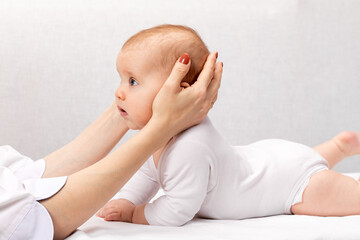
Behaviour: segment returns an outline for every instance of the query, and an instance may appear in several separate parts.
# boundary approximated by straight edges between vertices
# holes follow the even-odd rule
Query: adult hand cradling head
[[[215,52],[209,55],[203,69],[195,83],[189,87],[185,88],[181,86],[181,82],[189,70],[191,61],[190,57],[185,53],[176,63],[170,75],[157,95],[153,103],[153,115],[151,119],[161,123],[162,127],[168,127],[170,134],[175,135],[185,129],[199,123],[203,119],[205,118],[208,112],[212,107],[217,98],[217,93],[220,86],[222,71],[222,62],[216,62],[218,54],[219,53]]]

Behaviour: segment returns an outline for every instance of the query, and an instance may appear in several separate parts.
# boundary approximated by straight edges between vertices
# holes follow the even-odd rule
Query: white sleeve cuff
[[[48,198],[52,196],[56,193],[66,184],[67,176],[48,178],[41,178],[45,170],[45,160],[41,159],[34,162],[30,165],[32,168],[32,176],[29,176],[29,169],[24,169],[24,168],[17,170],[23,174],[17,174],[22,176],[23,180],[22,183],[26,191],[33,195],[36,200],[42,200]]]
[[[46,178],[32,179],[28,179],[22,182],[27,192],[28,192],[34,196],[35,200],[42,200],[48,198],[52,196],[56,193],[65,185],[67,178],[67,176],[61,176],[63,177]]]

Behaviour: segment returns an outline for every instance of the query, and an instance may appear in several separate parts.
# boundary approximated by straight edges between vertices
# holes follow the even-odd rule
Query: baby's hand
[[[103,218],[107,221],[117,221],[128,222],[132,222],[133,213],[136,206],[131,202],[125,199],[115,199],[117,200],[112,200],[107,203],[102,209],[100,209],[96,216]]]

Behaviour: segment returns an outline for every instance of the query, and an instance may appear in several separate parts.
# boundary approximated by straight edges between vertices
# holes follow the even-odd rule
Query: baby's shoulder
[[[172,140],[162,154],[159,163],[158,168],[161,175],[161,179],[166,182],[166,180],[177,178],[180,176],[185,177],[196,175],[198,175],[209,170],[213,164],[215,160],[214,156],[211,151],[212,150],[199,141],[192,139],[184,139],[180,140]]]
[[[174,137],[169,143],[162,154],[162,160],[165,166],[166,165],[178,166],[191,165],[193,166],[198,164],[203,166],[203,162],[209,162],[213,161],[213,155],[214,146],[212,138],[215,136],[209,136],[209,133],[213,132],[213,127],[209,121],[203,122],[189,129]]]
[[[194,126],[179,134],[173,138],[172,143],[171,149],[174,151],[178,151],[193,152],[203,151],[206,149],[211,150],[211,149],[215,142],[219,140],[219,135],[217,131],[212,124],[209,118],[205,118],[200,124]]]
[[[218,138],[219,140],[220,135],[213,125],[209,118],[207,117],[200,123],[190,128],[175,136],[174,139],[175,139],[177,144],[180,144],[184,142],[197,142],[200,144],[207,145],[211,145],[212,142],[217,140]]]

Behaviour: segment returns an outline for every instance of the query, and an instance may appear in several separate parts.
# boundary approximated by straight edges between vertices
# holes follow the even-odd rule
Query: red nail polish
[[[218,52],[216,52],[216,58],[218,58]]]
[[[223,66],[223,62],[221,62],[222,68]]]
[[[179,62],[180,62],[186,65],[189,63],[190,57],[188,54],[184,53],[179,60]]]

